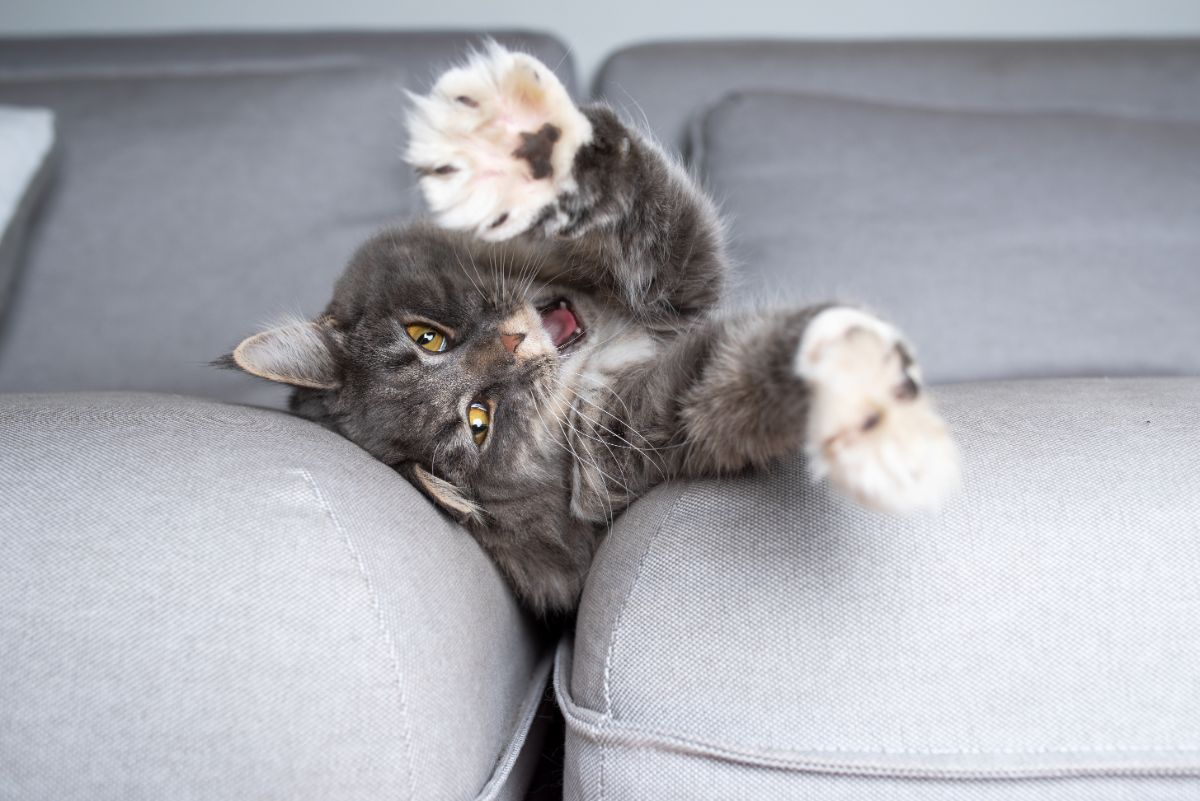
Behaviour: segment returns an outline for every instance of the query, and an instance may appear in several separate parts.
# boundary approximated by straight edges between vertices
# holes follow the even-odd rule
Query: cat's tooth
[[[561,309],[565,309],[567,308],[567,304],[565,300],[560,300],[559,307]]]

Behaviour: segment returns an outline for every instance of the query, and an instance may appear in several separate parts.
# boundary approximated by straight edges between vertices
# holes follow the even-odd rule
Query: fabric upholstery
[[[20,265],[27,228],[34,210],[46,190],[54,144],[54,116],[49,110],[0,106],[0,320],[6,308],[9,290]]]
[[[58,116],[62,153],[61,173],[30,239],[27,269],[13,301],[8,328],[0,333],[0,391],[147,390],[182,392],[233,401],[280,405],[284,389],[206,367],[241,339],[285,314],[319,314],[352,250],[382,226],[409,218],[420,210],[413,174],[400,159],[405,89],[422,90],[482,37],[466,33],[429,33],[158,37],[0,42],[0,102],[52,107]],[[573,85],[566,48],[546,35],[512,34],[497,39],[541,57]]]
[[[518,757],[549,673],[548,653],[491,562],[467,533],[447,520],[395,473],[334,433],[281,413],[171,396],[128,394],[0,395],[0,687],[0,798],[54,801],[145,798],[446,799],[520,799],[533,764]]]
[[[799,458],[761,475],[664,486],[636,504],[603,543],[585,589],[573,648],[563,650],[556,679],[567,717],[567,799],[1090,799],[1191,799],[1200,793],[1200,583],[1200,429],[1195,425],[1200,379],[1123,379],[979,383],[938,388],[938,402],[964,450],[965,486],[940,514],[900,519],[867,512],[810,483]]]
[[[683,147],[693,115],[730,92],[743,89],[774,89],[967,109],[1010,110],[1068,110],[1105,112],[1128,116],[1200,121],[1200,39],[976,41],[877,41],[873,42],[761,41],[660,42],[628,47],[612,54],[598,72],[593,91],[623,110],[629,119],[643,122],[667,144]]]
[[[730,96],[709,112],[697,130],[697,161],[731,221],[743,300],[770,297],[810,302],[831,298],[866,304],[899,325],[914,341],[928,379],[936,381],[1075,375],[1200,374],[1200,268],[1200,124],[1125,119],[1089,114],[938,111],[777,93],[747,93]]]

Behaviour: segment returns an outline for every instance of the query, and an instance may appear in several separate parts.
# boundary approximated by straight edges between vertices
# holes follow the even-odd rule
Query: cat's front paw
[[[413,96],[414,107],[408,118],[409,140],[405,158],[421,173],[420,185],[427,202],[442,227],[472,231],[482,238],[495,241],[510,238],[527,230],[561,192],[573,190],[572,167],[577,150],[592,139],[592,128],[553,71],[529,55],[508,51],[492,42],[483,51],[474,55],[466,65],[450,70],[439,79],[428,96]]]
[[[808,323],[795,359],[795,371],[808,384],[811,396],[806,443],[810,467],[816,479],[828,477],[834,485],[865,506],[888,512],[906,512],[935,509],[958,487],[960,471],[958,451],[946,427],[933,408],[920,383],[919,371],[897,330],[865,312],[845,307],[832,307],[821,312]]]

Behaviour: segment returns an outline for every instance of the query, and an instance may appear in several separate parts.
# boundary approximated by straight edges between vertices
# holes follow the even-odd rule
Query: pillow
[[[696,112],[735,90],[748,89],[833,95],[882,102],[997,111],[1068,110],[1113,113],[1125,116],[1200,121],[1200,38],[1053,39],[996,40],[941,39],[832,41],[805,39],[755,40],[663,41],[627,46],[611,54],[599,68],[594,82],[595,94],[615,104],[629,119],[641,121],[672,147],[684,144],[689,122]]]
[[[25,234],[34,207],[47,187],[50,159],[54,141],[54,115],[50,110],[0,106],[0,317],[7,304],[7,297],[19,265]]]
[[[805,302],[834,298],[865,303],[904,328],[915,343],[929,379],[939,381],[1058,375],[1200,374],[1200,125],[1076,113],[946,111],[779,93],[757,92],[731,95],[709,110],[694,128],[692,145],[712,190],[732,219],[735,254],[744,266],[738,298],[784,295]]]

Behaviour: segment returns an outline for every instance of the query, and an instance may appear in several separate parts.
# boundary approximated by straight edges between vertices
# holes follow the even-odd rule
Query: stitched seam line
[[[768,753],[717,744],[692,737],[666,733],[649,728],[600,718],[595,711],[577,706],[561,681],[554,684],[558,705],[564,716],[569,736],[574,735],[592,742],[600,749],[602,761],[606,751],[613,747],[663,752],[718,760],[743,765],[789,770],[797,772],[859,777],[959,781],[979,781],[1139,777],[1176,778],[1200,778],[1200,765],[1066,765],[1019,768],[973,768],[929,767],[872,762],[867,758],[838,760],[833,752]],[[563,642],[556,655],[556,675],[566,675],[570,658],[568,645]],[[1156,754],[1197,753],[1190,751],[1143,751],[1134,753]]]
[[[402,749],[405,755],[407,781],[410,799],[415,799],[414,762],[413,758],[409,711],[396,640],[392,635],[387,625],[379,598],[369,573],[359,551],[331,507],[313,476],[307,469],[301,468],[299,472],[308,484],[319,506],[328,518],[357,568],[364,584],[376,623],[377,630],[387,651],[392,668],[398,695],[401,730]]]
[[[676,497],[663,515],[654,533],[649,539],[639,560],[634,577],[615,618],[606,651],[603,678],[603,693],[606,716],[612,717],[613,713],[610,681],[614,650],[626,609],[635,590],[641,579],[642,573],[653,545],[673,516],[682,499],[686,494],[687,486],[681,486]]]

